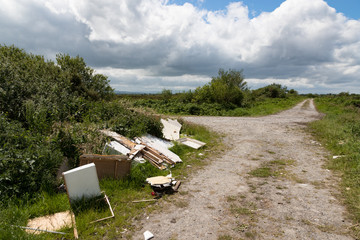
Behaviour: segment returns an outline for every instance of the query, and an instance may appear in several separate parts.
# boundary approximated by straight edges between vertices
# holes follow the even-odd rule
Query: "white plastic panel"
[[[100,187],[95,165],[94,163],[90,163],[76,168],[63,173],[64,178],[66,185],[67,190],[70,201],[74,200],[78,200],[82,198],[90,198],[95,197],[101,195]]]

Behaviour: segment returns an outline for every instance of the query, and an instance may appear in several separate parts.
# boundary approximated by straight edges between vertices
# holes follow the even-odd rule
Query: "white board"
[[[121,154],[126,155],[131,152],[130,151],[130,150],[118,142],[116,141],[111,141],[111,142],[106,144],[103,152],[110,154],[115,155]]]
[[[164,127],[163,126],[162,132],[165,139],[172,140],[176,140],[180,138],[180,132],[182,125],[176,120],[169,119],[165,120],[166,119],[161,119],[161,123],[162,123]]]
[[[185,145],[186,145],[195,149],[198,149],[205,145],[206,143],[200,141],[195,139],[187,138],[182,138],[177,141]]]
[[[64,178],[67,191],[70,201],[74,200],[78,200],[82,198],[90,198],[100,196],[101,192],[98,178],[95,165],[94,163],[90,163],[73,169],[63,173]]]

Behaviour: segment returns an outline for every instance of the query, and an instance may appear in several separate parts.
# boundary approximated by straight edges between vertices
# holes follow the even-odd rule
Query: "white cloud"
[[[134,83],[148,84],[150,89],[174,88],[180,89],[191,88],[203,84],[216,74],[219,68],[243,68],[246,76],[254,85],[271,81],[282,82],[289,86],[322,91],[348,87],[350,92],[359,85],[360,65],[360,21],[348,19],[329,6],[322,0],[287,0],[273,12],[261,14],[250,19],[248,8],[240,2],[230,3],[224,11],[207,11],[196,7],[192,4],[176,5],[164,0],[108,0],[104,1],[90,0],[54,0],[12,1],[0,0],[0,42],[17,45],[35,53],[51,55],[58,51],[83,56],[88,64],[103,72],[108,72],[114,86],[127,90],[133,88]]]

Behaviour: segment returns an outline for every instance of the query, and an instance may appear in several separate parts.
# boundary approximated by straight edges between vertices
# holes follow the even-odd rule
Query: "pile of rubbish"
[[[70,170],[62,172],[66,191],[70,204],[80,199],[102,198],[109,207],[109,217],[91,221],[96,222],[112,218],[115,216],[108,198],[106,194],[100,190],[99,179],[109,177],[117,179],[123,178],[129,174],[133,163],[138,164],[148,161],[154,166],[162,170],[171,168],[176,164],[182,162],[179,156],[168,149],[175,145],[170,141],[176,141],[181,144],[197,149],[205,145],[203,142],[189,138],[180,138],[180,131],[182,126],[177,120],[167,119],[161,119],[163,126],[163,135],[166,140],[158,138],[148,134],[132,140],[115,132],[108,130],[100,130],[101,133],[113,139],[104,146],[103,155],[93,154],[85,154],[80,156],[80,166]],[[47,232],[61,234],[66,234],[57,230],[67,226],[72,226],[74,230],[74,237],[78,238],[76,226],[75,216],[73,212],[69,211],[29,220],[27,227],[17,226],[25,229],[30,232],[35,233]],[[170,173],[168,176],[158,176],[145,179],[150,185],[153,190],[152,195],[159,199],[164,194],[171,194],[178,191],[181,182],[174,179]],[[145,239],[149,239],[154,236],[149,232],[144,232]],[[152,201],[150,200],[141,200],[135,202]],[[55,222],[60,224],[53,224]]]

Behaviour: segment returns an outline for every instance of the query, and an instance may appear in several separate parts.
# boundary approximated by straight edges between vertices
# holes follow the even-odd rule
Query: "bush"
[[[73,58],[64,54],[57,55],[57,64],[51,61],[47,61],[41,56],[28,54],[24,51],[13,46],[9,47],[0,45],[0,112],[5,113],[8,118],[22,122],[25,128],[40,132],[45,132],[50,130],[51,126],[54,121],[61,121],[74,119],[80,121],[82,117],[83,108],[86,104],[85,99],[91,100],[106,99],[110,98],[113,93],[106,76],[98,74],[94,74],[94,70],[86,66],[82,58],[78,57]]]
[[[284,87],[279,84],[276,84],[274,83],[259,89],[253,91],[253,94],[257,97],[255,98],[259,98],[263,96],[269,98],[284,98],[286,97],[288,92],[287,87],[284,86]],[[291,90],[291,94],[293,95],[297,95],[296,91],[295,90]]]
[[[220,68],[218,77],[213,77],[210,83],[203,86],[204,87],[199,87],[195,90],[194,97],[196,102],[215,103],[221,104],[224,108],[228,109],[232,109],[238,106],[242,106],[242,101],[244,97],[243,93],[247,88],[246,83],[241,71],[232,70],[226,71]]]
[[[12,197],[17,197],[31,195],[41,190],[49,189],[55,185],[56,181],[56,172],[63,159],[61,151],[53,144],[45,141],[45,139],[40,135],[36,135],[22,128],[20,124],[6,119],[3,115],[0,115],[0,142],[1,146],[0,153],[0,193],[3,201]]]

